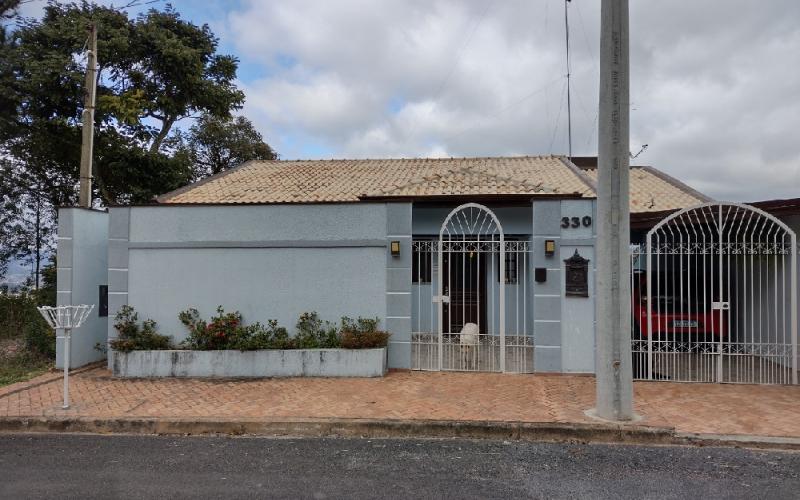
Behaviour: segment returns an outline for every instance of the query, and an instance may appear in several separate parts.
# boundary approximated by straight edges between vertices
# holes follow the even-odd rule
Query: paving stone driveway
[[[594,422],[583,414],[594,403],[594,378],[583,376],[557,376],[438,372],[394,372],[383,378],[340,379],[312,378],[241,380],[163,379],[115,380],[105,368],[93,368],[70,376],[73,408],[61,410],[61,381],[57,373],[44,375],[26,383],[0,389],[0,417],[63,416],[104,418],[125,417],[222,419],[321,418],[415,419],[582,423]],[[674,427],[678,432],[800,437],[800,386],[767,386],[636,382],[635,387],[636,411],[644,416],[643,425]]]

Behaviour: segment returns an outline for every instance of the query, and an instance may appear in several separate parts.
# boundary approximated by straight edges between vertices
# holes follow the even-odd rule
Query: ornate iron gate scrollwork
[[[779,219],[754,207],[733,203],[708,203],[682,210],[666,218],[648,232],[645,248],[634,250],[632,280],[632,342],[634,377],[638,379],[771,384],[796,384],[798,380],[797,328],[797,245],[795,233]]]
[[[492,211],[483,205],[468,203],[455,208],[444,220],[437,239],[416,239],[411,243],[414,250],[412,272],[412,369],[435,370],[533,372],[532,311],[530,307],[532,288],[528,271],[530,247],[527,235],[507,239],[499,220]]]

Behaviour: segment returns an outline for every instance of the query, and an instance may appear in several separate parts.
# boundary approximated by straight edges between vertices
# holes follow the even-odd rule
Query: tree
[[[244,101],[244,94],[234,86],[238,60],[233,56],[216,54],[218,42],[206,24],[200,27],[182,20],[175,10],[168,6],[165,11],[151,10],[137,20],[134,28],[137,59],[137,65],[128,73],[135,89],[142,91],[141,99],[143,114],[160,122],[150,147],[151,153],[158,150],[177,121],[188,116],[201,113],[218,118],[229,118],[231,109],[239,109]]]
[[[55,215],[44,196],[45,191],[41,185],[30,179],[25,179],[26,171],[22,169],[14,169],[12,163],[6,160],[0,168],[0,189],[2,193],[3,211],[0,217],[0,233],[2,240],[0,247],[0,275],[6,272],[10,259],[29,262],[32,268],[33,286],[38,291],[40,283],[40,273],[42,264],[52,252],[55,241]]]
[[[20,0],[0,0],[0,19],[9,19],[14,17],[21,2]]]
[[[274,150],[264,141],[262,136],[248,119],[242,116],[231,119],[223,119],[208,115],[203,115],[190,129],[186,140],[193,171],[193,179],[198,180],[207,176],[216,174],[250,160],[274,160],[279,157]]]
[[[4,255],[8,258],[21,255],[36,260],[36,269],[48,255],[47,240],[52,235],[56,207],[75,203],[79,171],[85,64],[82,55],[90,22],[98,27],[97,106],[95,116],[95,135],[93,199],[100,205],[148,202],[157,195],[184,185],[193,178],[190,154],[180,146],[181,135],[175,132],[175,124],[187,117],[207,116],[223,120],[243,104],[244,95],[234,84],[238,62],[234,56],[217,54],[218,41],[207,25],[198,26],[183,19],[170,5],[163,10],[152,9],[133,19],[122,10],[86,2],[63,4],[50,0],[41,19],[22,19],[16,28],[0,30],[0,153],[4,170],[15,182],[0,182],[0,203],[19,208],[0,215],[0,277]],[[0,0],[0,17],[12,15],[19,1]]]
[[[18,42],[15,57],[20,100],[17,138],[10,146],[15,156],[40,159],[40,166],[74,182],[78,176],[79,139],[80,119],[83,107],[83,67],[79,57],[86,40],[86,27],[92,22],[98,26],[98,91],[96,117],[95,187],[102,203],[118,203],[141,198],[146,191],[156,195],[179,186],[189,180],[188,167],[175,160],[175,151],[169,138],[175,124],[183,118],[202,115],[223,119],[229,118],[231,111],[241,107],[245,95],[233,85],[238,62],[233,56],[216,54],[218,42],[207,25],[197,26],[180,18],[179,13],[169,6],[163,11],[152,9],[133,20],[120,10],[85,2],[80,4],[49,4],[41,21],[26,20],[14,35]],[[131,189],[126,193],[110,166],[119,166],[122,157],[136,160],[126,164]],[[150,170],[168,168],[178,169],[167,176]],[[153,179],[167,183],[153,186]],[[142,179],[146,185],[137,185],[137,179]],[[153,156],[145,159],[142,150]],[[183,154],[176,160],[189,160]]]
[[[14,121],[13,117],[16,113],[17,105],[14,89],[14,74],[8,54],[13,50],[14,46],[13,42],[9,34],[9,28],[1,22],[6,19],[13,19],[16,15],[16,10],[19,6],[20,0],[0,0],[0,141],[4,141]]]

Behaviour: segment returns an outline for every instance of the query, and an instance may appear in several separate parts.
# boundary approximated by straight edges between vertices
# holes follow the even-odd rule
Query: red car
[[[726,337],[728,328],[727,321],[721,310],[711,310],[711,302],[685,297],[681,298],[670,292],[663,292],[659,294],[652,294],[652,299],[655,303],[652,308],[652,331],[654,338],[661,338],[680,335],[702,337]],[[633,338],[647,338],[649,331],[648,327],[647,288],[646,272],[635,272],[633,279],[632,296]],[[660,282],[667,282],[662,275]]]

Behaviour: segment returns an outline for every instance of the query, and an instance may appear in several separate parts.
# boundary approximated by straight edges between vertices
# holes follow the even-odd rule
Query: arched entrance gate
[[[634,250],[632,280],[632,343],[634,378],[650,380],[776,384],[797,383],[798,371],[797,335],[797,245],[795,233],[779,219],[754,207],[733,203],[708,203],[682,210],[666,218],[648,232],[645,247]]]
[[[527,235],[513,235],[508,239],[497,216],[488,207],[475,203],[467,203],[451,211],[443,221],[437,238],[418,238],[413,241],[412,334],[412,369],[428,370],[492,371],[499,372],[533,372],[532,312],[529,306],[529,292],[532,288],[527,270],[530,245]]]

